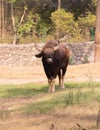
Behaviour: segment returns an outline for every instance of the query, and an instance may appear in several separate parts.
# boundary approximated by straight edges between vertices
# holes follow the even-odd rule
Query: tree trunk
[[[2,37],[2,33],[1,28],[2,30],[1,25],[2,22],[1,21],[2,16],[1,15],[1,6],[2,8],[1,3],[2,3],[1,0],[0,1],[0,37]]]
[[[8,5],[8,1],[6,0],[4,2],[4,10],[5,8],[4,13],[5,19],[4,17],[5,21],[3,22],[5,22],[4,26],[5,24],[5,36],[6,34],[7,29],[6,28],[9,16],[8,13],[9,15],[9,11],[8,7],[9,9]]]
[[[5,33],[5,22],[4,9],[4,0],[2,0],[2,37],[4,37]]]
[[[17,35],[17,31],[15,25],[15,19],[14,15],[13,6],[11,2],[11,16],[12,22],[14,33],[13,40],[13,44],[16,44]]]
[[[61,9],[61,0],[58,0],[58,9]]]
[[[56,29],[56,39],[59,40],[60,34],[59,23],[58,24],[58,25]],[[61,8],[61,0],[58,0],[58,10],[62,9]],[[59,20],[58,22],[60,22]]]
[[[3,37],[5,33],[5,22],[4,9],[4,0],[0,0],[0,37]]]
[[[98,0],[96,14],[96,25],[95,38],[95,49],[94,62],[100,62],[100,0]]]
[[[14,32],[13,40],[13,44],[15,44],[19,43],[18,30],[20,27],[22,23],[26,13],[27,7],[28,6],[24,6],[24,11],[19,22],[18,27],[16,26],[15,21],[14,11],[13,7],[13,3],[11,1],[10,5],[11,3],[11,14],[12,24]]]

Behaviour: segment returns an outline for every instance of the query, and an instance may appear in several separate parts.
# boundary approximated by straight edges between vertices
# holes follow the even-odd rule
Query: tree
[[[78,20],[78,24],[81,31],[80,32],[83,38],[83,39],[88,40],[94,40],[94,33],[96,20],[96,16],[94,15],[90,12],[89,11],[85,17],[79,17]]]
[[[37,13],[39,15],[40,19],[38,23],[37,24],[37,31],[38,35],[41,35],[39,36],[44,35],[44,31],[46,27],[46,33],[48,34],[52,32],[53,29],[52,26],[53,28],[52,23],[50,17],[51,17],[51,13],[56,10],[54,9],[56,8],[55,5],[52,0],[36,0],[35,5],[35,7],[33,7],[33,12]]]
[[[77,24],[80,17],[85,19],[81,19],[81,21],[83,24],[80,24],[80,27],[83,27],[82,29],[80,28],[81,31],[84,36],[85,36],[83,32],[85,31],[84,29],[85,26],[83,26],[84,21],[87,28],[89,24],[86,23],[85,20],[87,16],[88,12],[89,12],[95,15],[96,13],[96,2],[97,0],[54,0],[0,0],[0,35],[2,38],[5,34],[5,37],[0,39],[1,40],[0,42],[1,42],[6,39],[7,43],[9,41],[7,40],[8,38],[10,43],[13,37],[14,38],[13,36],[15,36],[15,40],[13,40],[14,45],[19,37],[20,39],[20,43],[23,42],[23,39],[30,37],[31,40],[32,36],[36,37],[37,39],[40,38],[40,40],[42,36],[46,34],[46,36],[50,37],[52,36],[53,37],[54,35],[51,34],[56,33],[55,36],[58,40],[60,38],[65,35],[68,35],[64,33],[68,30],[62,30],[62,26],[60,30],[59,28],[61,22],[59,19],[61,19],[64,23],[63,19],[60,18],[61,17],[59,13],[56,15],[59,15],[55,17],[57,17],[59,21],[56,25],[56,29],[55,26],[55,20],[53,23],[51,17],[51,14],[54,12],[61,9],[62,7],[65,11],[66,12],[70,12],[73,14],[74,22],[77,22],[75,26],[76,29],[77,25]],[[85,33],[88,38],[90,36]],[[63,34],[60,33],[63,31]],[[91,17],[91,21],[93,21]],[[72,33],[72,37],[74,37],[73,35]],[[87,38],[85,37],[84,37],[85,39]],[[12,15],[12,19],[11,17]],[[10,35],[10,39],[9,37]]]
[[[69,4],[70,3],[68,7],[68,11],[69,11],[73,13],[76,20],[77,20],[79,16],[84,16],[85,17],[86,16],[88,11],[92,13],[93,14],[95,14],[96,10],[95,12],[96,8],[96,1],[98,0],[69,0]]]
[[[11,15],[12,23],[14,34],[13,40],[13,44],[17,44],[16,43],[18,39],[18,31],[23,21],[24,17],[26,13],[27,7],[25,4],[24,9],[24,10],[22,15],[19,21],[19,23],[16,23],[15,17],[14,14],[13,4],[17,1],[15,0],[14,1],[12,0],[10,1],[11,7]]]
[[[66,37],[67,41],[71,42],[73,42],[71,40],[73,39],[71,38],[76,38],[77,36],[78,40],[80,39],[79,34],[80,36],[80,29],[78,27],[78,22],[74,21],[74,18],[72,13],[68,12],[67,12],[63,9],[59,9],[61,10],[58,10],[52,13],[51,15],[51,19],[55,26],[55,30],[58,30],[59,28],[59,38],[62,39],[62,37]],[[57,36],[57,33],[56,34]]]
[[[96,62],[100,62],[100,0],[98,0],[97,4],[96,17],[96,25],[95,38],[95,52],[94,61]]]

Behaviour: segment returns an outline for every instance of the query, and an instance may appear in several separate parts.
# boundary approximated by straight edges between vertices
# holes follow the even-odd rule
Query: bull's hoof
[[[48,90],[48,94],[49,93],[55,92],[55,90]]]
[[[58,87],[62,90],[66,89],[65,88],[65,86],[61,87],[62,86]]]

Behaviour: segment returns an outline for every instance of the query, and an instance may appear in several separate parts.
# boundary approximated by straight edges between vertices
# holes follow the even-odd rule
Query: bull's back
[[[54,59],[54,63],[55,69],[56,67],[59,68],[66,67],[68,64],[70,55],[69,50],[66,46],[61,44],[59,47],[59,48],[55,53]]]
[[[59,48],[60,54],[64,56],[62,57],[66,57],[68,60],[70,57],[70,51],[67,47],[66,45],[61,44]]]

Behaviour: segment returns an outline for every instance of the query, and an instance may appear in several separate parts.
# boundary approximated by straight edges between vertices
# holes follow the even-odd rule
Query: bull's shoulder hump
[[[68,45],[62,44],[60,46],[60,50],[68,56],[66,57],[70,57],[70,49],[66,46]]]

